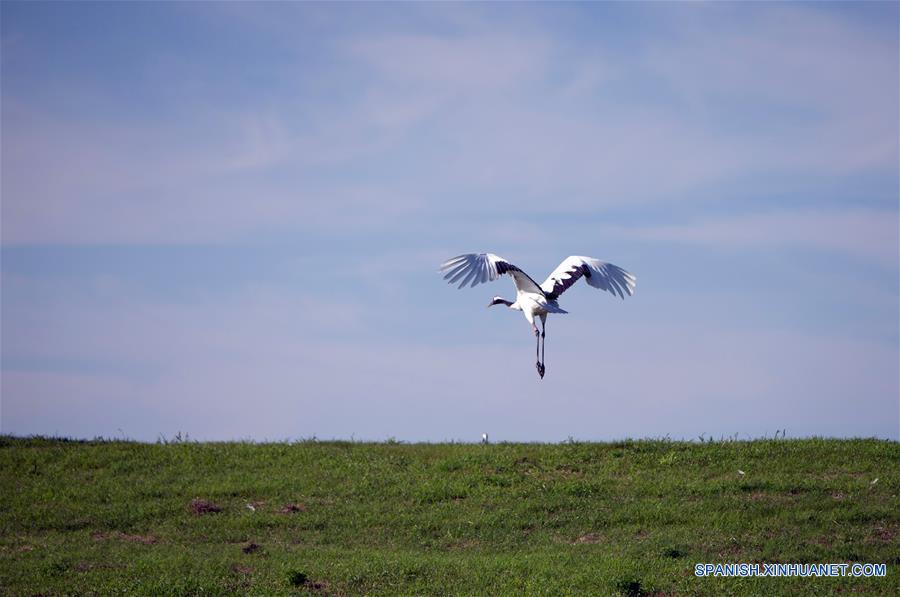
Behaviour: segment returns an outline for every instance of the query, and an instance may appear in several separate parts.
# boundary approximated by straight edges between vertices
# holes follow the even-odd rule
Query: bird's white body
[[[562,309],[555,300],[548,300],[543,294],[539,294],[532,292],[517,291],[517,298],[509,308],[515,310],[521,311],[526,319],[532,327],[534,331],[538,331],[534,320],[539,317],[544,323],[548,313],[559,313],[564,314],[568,312]]]
[[[590,257],[572,256],[566,258],[540,286],[522,270],[499,256],[489,253],[475,254],[458,255],[442,264],[441,271],[450,284],[460,282],[459,289],[471,282],[471,286],[497,279],[500,275],[507,274],[513,279],[518,294],[513,302],[496,295],[488,306],[503,304],[511,309],[521,311],[538,337],[538,351],[541,347],[541,339],[545,336],[547,315],[551,313],[567,314],[557,303],[557,298],[583,276],[590,286],[604,290],[620,297],[633,295],[636,279],[633,275],[617,266]],[[544,366],[541,351],[536,365],[540,376],[544,377]],[[535,322],[537,318],[541,319],[543,331],[539,330]]]

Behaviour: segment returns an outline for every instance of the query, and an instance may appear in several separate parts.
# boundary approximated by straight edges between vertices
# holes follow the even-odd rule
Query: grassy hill
[[[316,442],[259,444],[182,442],[156,445],[117,441],[86,442],[0,437],[0,593],[14,595],[130,592],[141,594],[303,593],[324,594],[768,594],[856,592],[900,595],[900,499],[900,444],[871,440],[774,440],[698,443],[662,441],[491,445]],[[886,578],[696,578],[695,563],[886,562]]]

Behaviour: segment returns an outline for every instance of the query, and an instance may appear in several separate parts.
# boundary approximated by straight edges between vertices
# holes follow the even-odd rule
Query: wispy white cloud
[[[563,32],[515,19],[488,29],[476,10],[451,33],[424,33],[399,30],[343,32],[321,48],[340,66],[343,95],[332,103],[307,96],[238,107],[205,96],[202,84],[183,91],[193,111],[170,121],[64,116],[26,105],[13,88],[4,92],[4,243],[214,242],[265,234],[274,223],[302,230],[305,225],[341,227],[360,210],[368,222],[412,204],[432,216],[452,210],[478,209],[488,197],[493,206],[530,217],[552,209],[587,212],[616,207],[690,201],[698,192],[731,201],[722,190],[757,177],[793,177],[814,188],[816,180],[862,172],[897,173],[897,60],[891,44],[811,7],[775,8],[738,26],[721,10],[674,12],[693,15],[631,55],[613,51],[602,38],[572,42]],[[283,79],[296,78],[303,63],[299,52],[296,65],[284,64]],[[452,205],[441,200],[445,193],[454,193]]]
[[[316,152],[308,141],[293,139],[276,118],[248,116],[231,124],[231,130],[218,132],[219,143],[197,138],[204,133],[177,126],[159,129],[142,124],[97,125],[90,123],[69,123],[27,110],[8,108],[23,120],[4,127],[3,182],[3,243],[8,244],[62,243],[71,244],[217,243],[242,240],[276,230],[339,226],[343,229],[384,219],[388,215],[414,211],[423,199],[374,183],[324,183],[304,173],[328,158],[320,154],[307,161],[304,156]],[[285,166],[299,171],[273,176],[270,169]]]
[[[851,24],[796,5],[782,5],[763,12],[756,19],[734,26],[712,27],[706,18],[685,28],[681,42],[650,48],[645,65],[659,76],[680,101],[680,107],[702,123],[705,119],[726,130],[749,126],[756,130],[738,132],[740,143],[751,142],[740,154],[745,167],[752,171],[815,170],[849,173],[874,169],[895,171],[898,158],[898,89],[893,72],[897,70],[896,40],[874,38]],[[753,111],[769,112],[769,119],[753,117]]]
[[[684,224],[623,228],[606,227],[605,232],[624,238],[697,244],[719,249],[779,251],[794,249],[815,250],[847,255],[875,262],[886,267],[896,267],[900,258],[900,224],[897,210],[844,209],[828,211],[814,210],[785,210],[748,214],[703,218]]]
[[[348,47],[356,59],[368,64],[375,71],[377,84],[391,86],[402,85],[411,91],[438,90],[457,99],[473,94],[477,96],[518,89],[524,84],[537,81],[547,70],[549,59],[548,40],[533,36],[526,38],[520,35],[511,35],[501,29],[488,34],[442,36],[415,34],[395,34],[365,37],[349,40]]]

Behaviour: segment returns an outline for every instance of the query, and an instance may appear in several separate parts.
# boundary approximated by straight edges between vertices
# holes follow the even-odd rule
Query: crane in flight
[[[492,281],[505,274],[511,277],[517,289],[516,301],[511,301],[496,295],[487,307],[503,304],[511,309],[521,311],[532,328],[536,338],[536,369],[542,380],[545,372],[544,357],[544,343],[546,328],[546,318],[549,313],[568,313],[557,304],[558,297],[583,277],[590,286],[606,291],[623,299],[626,294],[630,296],[634,293],[636,277],[618,266],[591,257],[579,256],[569,256],[539,285],[522,270],[505,259],[490,253],[469,253],[454,257],[444,262],[439,268],[450,285],[459,282],[459,290],[468,284],[473,287],[480,283]],[[535,322],[535,318],[540,318],[543,327],[540,331]]]

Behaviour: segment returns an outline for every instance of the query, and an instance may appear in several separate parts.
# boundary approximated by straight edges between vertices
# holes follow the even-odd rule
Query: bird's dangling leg
[[[541,331],[541,370],[540,368],[541,379],[544,379],[544,373],[545,369],[544,362],[544,351],[547,346],[547,315],[541,315],[541,327],[543,328]]]
[[[536,368],[538,372],[540,377],[543,378],[543,366],[540,359],[540,350],[541,340],[540,333],[536,325],[533,322],[532,325],[536,340]]]

